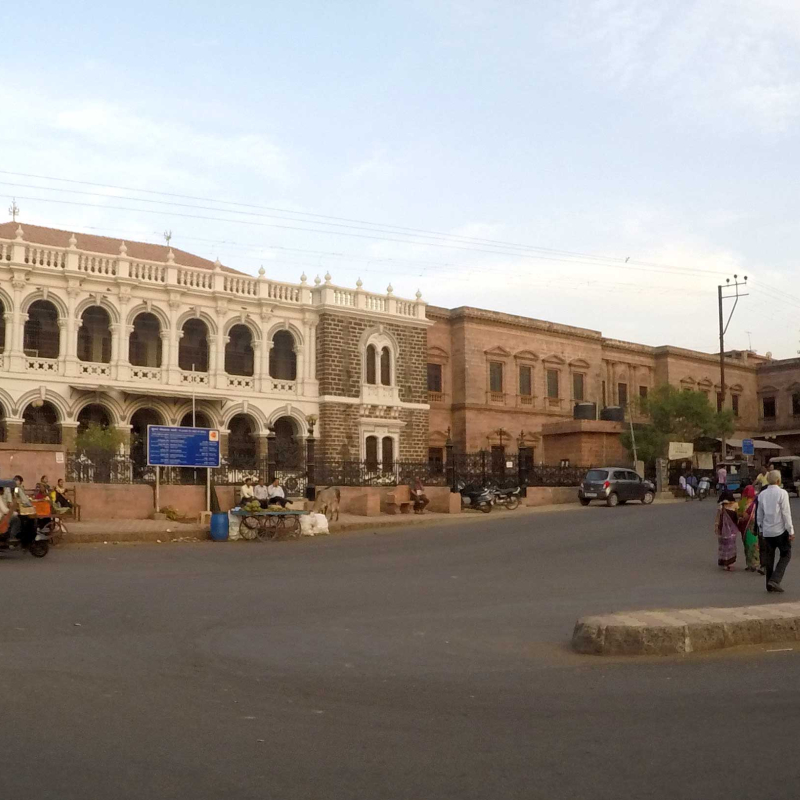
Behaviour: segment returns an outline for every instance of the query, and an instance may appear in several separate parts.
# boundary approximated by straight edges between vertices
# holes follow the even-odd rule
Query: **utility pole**
[[[726,279],[726,284],[718,286],[719,337],[720,347],[720,398],[718,404],[718,409],[724,408],[726,397],[725,370],[725,357],[724,338],[740,297],[746,297],[747,293],[739,294],[739,287],[747,287],[748,276],[744,276],[743,282],[738,282],[738,275],[734,274],[733,279],[735,283],[731,284],[730,279]],[[723,301],[727,299],[735,299],[726,323],[724,320]],[[726,438],[723,432],[721,439],[721,460],[726,459]],[[722,294],[728,290],[734,290],[733,294]]]

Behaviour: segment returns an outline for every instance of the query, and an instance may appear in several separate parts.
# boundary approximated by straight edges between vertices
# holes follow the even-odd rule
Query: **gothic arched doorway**
[[[147,425],[160,425],[164,424],[158,412],[150,408],[143,408],[136,411],[131,418],[130,456],[133,466],[134,478],[142,478],[150,471],[147,466]]]

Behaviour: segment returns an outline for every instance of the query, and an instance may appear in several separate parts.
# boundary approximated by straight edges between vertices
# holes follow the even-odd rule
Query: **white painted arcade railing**
[[[425,319],[425,305],[418,291],[415,301],[395,298],[390,284],[385,295],[363,291],[360,279],[355,290],[332,285],[330,275],[326,273],[324,283],[318,276],[311,286],[304,274],[299,285],[267,280],[262,266],[257,277],[227,272],[217,260],[213,269],[192,268],[176,264],[171,250],[165,263],[129,258],[126,245],[122,243],[116,256],[85,251],[77,247],[77,238],[73,234],[68,248],[48,247],[25,241],[24,228],[17,228],[15,240],[0,239],[0,266],[14,267],[87,276],[97,280],[133,282],[141,285],[176,289],[188,293],[232,296],[246,300],[266,300],[278,303],[353,309],[411,319]]]

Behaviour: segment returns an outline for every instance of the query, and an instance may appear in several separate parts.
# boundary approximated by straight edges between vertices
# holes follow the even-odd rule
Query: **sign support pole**
[[[211,505],[210,501],[211,495],[211,472],[210,468],[207,468],[206,496],[206,511],[210,513],[211,511]]]
[[[160,466],[156,466],[156,473],[155,496],[155,513],[160,513]]]

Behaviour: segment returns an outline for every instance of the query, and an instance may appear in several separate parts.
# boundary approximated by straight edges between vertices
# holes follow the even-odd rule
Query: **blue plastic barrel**
[[[217,513],[211,515],[210,531],[211,539],[215,541],[228,541],[229,529],[228,513]]]

